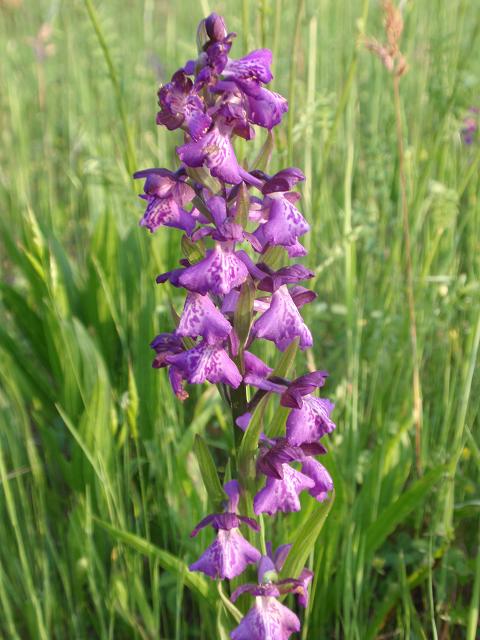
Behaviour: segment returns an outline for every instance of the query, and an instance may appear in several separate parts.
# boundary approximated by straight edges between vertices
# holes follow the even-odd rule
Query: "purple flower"
[[[299,194],[291,192],[285,194],[281,192],[274,192],[265,197],[265,204],[268,208],[268,219],[262,228],[263,235],[266,241],[273,245],[292,246],[296,246],[298,237],[305,235],[309,230],[309,225],[304,218],[298,209],[294,206],[293,202],[299,198]]]
[[[216,177],[225,182],[232,184],[239,184],[244,178],[245,171],[239,165],[234,152],[230,139],[232,127],[227,125],[223,119],[219,118],[216,122],[214,127],[200,139],[196,141],[189,142],[177,148],[177,152],[182,162],[191,167],[200,167],[205,164],[210,170],[212,176]]]
[[[279,480],[268,476],[265,487],[258,492],[254,499],[254,510],[255,514],[266,513],[273,515],[279,511],[286,512],[299,511],[301,507],[299,498],[299,494],[304,490],[313,488],[316,484],[312,479],[288,465],[289,464],[283,464],[283,478]]]
[[[272,296],[270,307],[255,323],[252,329],[252,334],[257,338],[264,338],[268,340],[272,340],[281,351],[284,351],[295,338],[299,337],[299,345],[302,350],[312,346],[313,342],[312,336],[309,329],[305,324],[292,298],[286,285],[282,285]]]
[[[189,290],[204,294],[209,292],[220,295],[228,294],[233,288],[242,284],[248,278],[248,270],[236,253],[220,243],[217,243],[214,249],[207,251],[206,258],[192,266],[188,267],[181,272],[178,277],[178,283],[182,286]]]
[[[210,345],[205,341],[202,342],[190,350],[174,355],[170,355],[165,358],[166,362],[174,366],[190,384],[200,384],[208,380],[210,382],[215,384],[220,383],[228,384],[236,389],[242,381],[242,377],[235,363],[231,360],[223,347],[219,344]]]
[[[314,442],[326,434],[332,432],[336,425],[330,420],[330,415],[335,405],[329,400],[308,395],[302,398],[302,406],[297,409],[292,409],[287,419],[286,426],[286,436],[288,441],[293,445],[300,445],[306,442]]]
[[[186,128],[195,141],[207,132],[212,122],[211,118],[206,112],[204,102],[194,88],[192,80],[188,78],[183,70],[179,70],[173,76],[171,82],[161,87],[158,92],[158,101],[161,109],[156,118],[157,124],[166,126],[170,131],[181,127]]]
[[[258,531],[258,526],[254,520],[228,512],[223,514],[212,514],[200,522],[190,535],[195,536],[205,526],[210,525],[218,532],[215,540],[205,551],[198,560],[189,566],[190,571],[201,571],[212,578],[231,579],[243,573],[248,564],[257,564],[262,554],[243,537],[238,528],[243,523]]]
[[[280,603],[274,595],[261,595],[256,597],[254,605],[242,620],[237,628],[231,632],[230,637],[234,640],[288,640],[292,633],[300,631],[300,622],[297,616],[289,609]],[[276,589],[271,586],[270,590]]]
[[[202,336],[208,344],[213,345],[227,338],[232,330],[232,326],[222,313],[217,309],[208,295],[191,292],[187,296],[182,315],[175,333],[179,336],[196,338]]]
[[[178,228],[185,231],[190,235],[195,227],[195,221],[189,213],[183,209],[183,206],[192,200],[195,194],[193,188],[186,183],[183,175],[171,172],[165,169],[148,169],[134,173],[134,179],[145,178],[144,193],[140,197],[148,202],[147,207],[140,224],[153,232],[161,225]]]

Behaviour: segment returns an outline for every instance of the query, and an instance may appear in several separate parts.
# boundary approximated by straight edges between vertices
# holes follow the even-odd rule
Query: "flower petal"
[[[235,252],[224,249],[221,244],[217,244],[215,248],[207,252],[206,258],[192,266],[186,268],[179,276],[178,281],[180,285],[190,290],[203,294],[209,292],[222,295],[228,294],[233,288],[238,286],[244,282],[248,276],[248,271],[244,264],[238,257]]]
[[[309,225],[298,209],[285,198],[281,196],[279,197],[269,197],[270,208],[269,209],[269,219],[264,225],[263,230],[264,236],[269,243],[276,245],[289,246],[293,245],[297,242],[297,238],[307,233],[311,229]]]
[[[255,514],[266,513],[272,515],[278,511],[287,512],[299,511],[301,507],[299,499],[299,495],[303,490],[313,488],[315,482],[302,473],[294,469],[286,463],[283,467],[283,479],[268,478],[265,487],[257,493],[254,499],[254,510]]]
[[[254,605],[242,620],[237,628],[231,632],[230,636],[232,640],[288,640],[292,633],[300,631],[300,622],[298,618],[294,613],[271,596],[266,597],[258,596]]]
[[[288,441],[294,445],[301,445],[306,442],[314,442],[326,434],[332,432],[336,425],[330,420],[330,415],[335,405],[329,400],[308,395],[303,398],[302,407],[297,409],[292,409],[286,421],[286,436]]]
[[[181,318],[175,333],[179,336],[196,338],[200,336],[204,338],[208,344],[214,344],[225,339],[230,333],[232,329],[231,325],[225,317],[216,307],[208,295],[204,295],[190,291],[186,299],[183,312]]]
[[[264,338],[268,340],[272,340],[281,351],[284,351],[295,338],[299,337],[300,340],[299,345],[301,349],[305,349],[313,345],[313,340],[310,331],[303,321],[301,316],[291,297],[286,285],[282,285],[272,296],[269,309],[256,321],[252,329],[252,335],[258,338]]]
[[[176,355],[167,356],[166,361],[176,367],[190,384],[201,384],[207,380],[212,383],[224,383],[236,388],[241,384],[242,377],[236,365],[229,357],[224,349],[218,345],[209,345],[206,341],[202,341],[200,344],[189,350]]]
[[[314,486],[309,491],[310,495],[320,502],[322,502],[328,498],[328,492],[333,491],[333,480],[325,467],[315,459],[309,457],[304,460],[302,464],[302,472],[314,481]]]
[[[259,560],[261,556],[260,552],[247,542],[247,541],[236,528],[228,530],[219,529],[216,539],[206,550],[198,560],[189,566],[190,571],[199,571],[204,573],[212,578],[228,579],[232,579],[241,574],[249,564],[256,564]]]
[[[177,148],[177,152],[180,158],[187,166],[194,167],[199,167],[206,163],[212,175],[228,183],[235,184],[242,182],[242,170],[236,158],[230,139],[231,128],[222,125],[218,121],[211,131],[205,134],[200,140],[189,142]]]

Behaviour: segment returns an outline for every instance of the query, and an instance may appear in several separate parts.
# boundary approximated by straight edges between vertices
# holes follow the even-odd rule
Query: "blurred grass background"
[[[169,297],[180,307],[179,292],[155,285],[155,275],[173,266],[180,256],[176,232],[162,230],[151,236],[137,226],[142,210],[131,176],[133,169],[175,165],[174,148],[180,138],[155,126],[156,88],[195,53],[195,25],[211,9],[221,13],[238,36],[232,52],[235,58],[263,45],[274,49],[274,89],[289,97],[291,111],[278,131],[272,170],[291,162],[307,172],[302,209],[313,226],[306,265],[316,270],[317,301],[305,311],[315,337],[314,362],[331,373],[325,393],[336,401],[336,428],[325,461],[336,481],[336,501],[309,560],[315,572],[312,603],[305,616],[302,639],[476,638],[480,589],[479,404],[478,350],[480,337],[479,230],[479,139],[468,147],[461,139],[462,122],[470,106],[480,106],[479,11],[475,0],[403,2],[405,29],[403,48],[411,68],[401,85],[423,405],[421,476],[416,472],[412,404],[412,376],[394,114],[391,79],[378,61],[356,43],[361,32],[383,39],[381,7],[375,0],[253,0],[188,3],[156,0],[63,1],[1,0],[0,5],[0,196],[1,200],[0,405],[0,637],[11,639],[209,639],[221,637],[217,624],[225,615],[202,584],[192,585],[184,568],[211,539],[208,531],[192,541],[188,532],[210,510],[191,449],[196,432],[202,434],[215,450],[220,467],[231,431],[228,415],[214,389],[194,389],[184,406],[173,399],[164,372],[152,371],[148,343],[159,331],[170,330]],[[290,540],[305,513],[277,520],[268,534],[276,544]],[[264,140],[261,131],[248,153],[251,159]]]

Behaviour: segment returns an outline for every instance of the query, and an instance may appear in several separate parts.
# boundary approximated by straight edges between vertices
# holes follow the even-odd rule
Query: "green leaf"
[[[208,495],[216,509],[221,506],[221,504],[227,497],[221,485],[213,458],[206,444],[200,435],[196,433],[194,444],[194,452],[198,462],[204,485]]]
[[[251,279],[248,279],[241,287],[240,295],[234,313],[234,328],[243,347],[248,337],[253,316],[253,308],[255,297],[255,287]]]
[[[221,190],[221,183],[215,178],[211,174],[209,170],[203,167],[195,168],[187,167],[187,173],[194,181],[203,185],[209,189],[213,194],[218,194]],[[194,205],[196,200],[194,199]],[[211,217],[209,213],[209,218]]]
[[[174,573],[180,577],[187,588],[204,598],[214,609],[217,597],[214,590],[204,577],[194,572],[190,572],[186,564],[171,553],[163,550],[143,538],[129,532],[123,531],[104,521],[94,516],[93,519],[98,526],[108,532],[114,539],[127,545],[142,554],[157,561],[164,570]]]
[[[250,201],[249,191],[245,183],[242,182],[239,188],[237,199],[237,206],[235,218],[237,223],[246,228],[248,221]]]
[[[252,165],[251,170],[257,169],[263,171],[267,169],[274,146],[274,137],[272,131],[268,131],[266,139],[264,143]]]
[[[274,270],[279,269],[285,262],[286,252],[282,247],[278,246],[269,247],[263,256],[262,261]]]
[[[290,577],[294,578],[298,577],[304,567],[308,557],[312,550],[318,538],[335,499],[335,493],[333,492],[329,500],[314,506],[313,512],[311,514],[299,528],[293,541],[292,546],[281,573],[282,578]]]
[[[259,439],[262,429],[264,413],[269,400],[269,393],[260,400],[255,410],[249,424],[243,436],[238,453],[238,465],[241,472],[245,479],[247,486],[255,479],[255,456],[258,446]]]
[[[181,247],[183,255],[190,261],[188,262],[194,263],[204,258],[205,254],[202,250],[203,246],[201,242],[197,243],[192,242],[186,235],[183,235],[181,241]]]
[[[433,487],[445,473],[447,469],[446,465],[441,465],[434,468],[417,481],[393,503],[389,505],[369,527],[366,532],[366,556],[372,555],[403,520],[404,521],[411,512],[419,508]]]
[[[298,350],[299,338],[295,338],[282,355],[279,361],[272,374],[274,376],[283,377],[287,377],[289,373],[294,362],[297,351]]]
[[[279,405],[276,410],[273,418],[268,426],[266,430],[266,434],[271,438],[279,437],[285,434],[285,429],[286,421],[288,417],[290,409],[286,407]]]

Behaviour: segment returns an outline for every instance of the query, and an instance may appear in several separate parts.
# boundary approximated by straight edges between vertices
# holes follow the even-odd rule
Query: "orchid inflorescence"
[[[312,572],[305,568],[298,576],[279,578],[291,545],[281,545],[274,554],[270,544],[261,543],[262,552],[251,543],[264,524],[260,515],[301,510],[300,495],[303,490],[322,503],[334,487],[329,473],[315,457],[327,452],[320,439],[335,428],[330,416],[334,404],[313,394],[325,383],[327,372],[314,371],[292,380],[268,366],[253,351],[262,340],[272,341],[282,353],[312,347],[312,335],[298,310],[317,296],[299,283],[315,275],[301,264],[281,264],[307,254],[299,239],[309,231],[309,225],[295,205],[300,197],[293,187],[305,177],[298,168],[287,168],[271,176],[258,168],[248,170],[238,162],[232,141],[237,137],[252,140],[257,125],[270,131],[264,149],[272,142],[271,132],[288,108],[286,99],[264,87],[272,80],[270,50],[258,49],[238,60],[228,57],[235,34],[228,32],[224,20],[214,13],[201,22],[197,31],[198,59],[187,62],[158,92],[159,106],[157,124],[184,131],[184,143],[176,149],[181,164],[176,171],[154,168],[137,172],[134,178],[145,178],[143,199],[148,203],[140,224],[153,232],[162,225],[183,231],[181,243],[184,255],[179,268],[157,276],[157,283],[167,282],[188,292],[175,331],[158,335],[151,344],[156,354],[153,367],[167,369],[173,392],[182,401],[188,397],[185,384],[215,383],[231,408],[236,432],[232,463],[238,479],[224,478],[224,509],[205,517],[192,532],[192,537],[209,525],[217,533],[214,541],[189,569],[219,580],[230,580],[243,574],[251,563],[257,567],[258,583],[240,585],[231,595],[232,603],[244,593],[255,597],[254,604],[230,635],[233,640],[285,639],[300,629],[299,617],[279,601],[287,593],[296,593],[300,605],[306,607]],[[265,402],[277,398],[282,421],[277,421],[275,430],[259,430],[258,412],[265,411]],[[256,434],[253,454],[241,445],[253,428]]]

